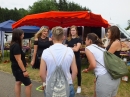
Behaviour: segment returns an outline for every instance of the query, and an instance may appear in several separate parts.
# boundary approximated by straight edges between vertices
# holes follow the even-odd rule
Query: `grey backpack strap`
[[[50,47],[49,50],[54,60],[56,65],[57,65],[55,58],[52,52],[51,51]],[[60,66],[62,64],[67,53],[68,49],[68,46],[67,49],[62,60]]]
[[[105,52],[103,50],[96,46],[92,45],[93,46],[97,48],[103,52]],[[96,60],[96,62],[97,62],[102,66],[105,68],[105,66],[101,64],[101,63]]]
[[[92,45],[93,46],[104,52],[102,49],[96,46]]]

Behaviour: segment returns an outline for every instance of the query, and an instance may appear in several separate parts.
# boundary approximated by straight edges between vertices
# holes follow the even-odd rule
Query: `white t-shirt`
[[[69,84],[73,84],[72,81],[70,70],[70,66],[71,66],[74,55],[74,54],[71,48],[65,46],[65,45],[58,43],[55,44],[44,50],[42,54],[42,58],[45,62],[47,66],[47,70],[46,83],[47,83],[50,77],[54,70],[55,70],[56,66],[57,65],[60,65],[62,60],[63,60],[64,54],[65,56],[64,61],[63,61],[62,66],[64,73],[66,73],[67,79]],[[55,57],[55,59],[57,64],[56,65],[54,60],[54,59]],[[52,55],[53,54],[54,56],[54,58],[53,57]],[[51,50],[51,52],[50,52],[50,48]],[[67,50],[67,54],[66,51],[66,49]],[[51,53],[52,52],[52,53],[51,55]],[[66,55],[65,54],[66,52]]]
[[[98,62],[96,62],[96,68],[94,69],[95,74],[97,78],[97,76],[103,75],[108,72],[107,71],[106,68],[102,67],[106,65],[104,64],[103,51],[105,51],[106,50],[94,44],[91,44],[91,45],[86,47],[86,49],[88,49],[94,55],[95,58]],[[101,48],[103,51],[100,50]],[[98,47],[97,49],[96,47]],[[100,48],[99,50],[98,48]],[[101,66],[100,64],[102,64]],[[93,47],[96,46],[96,47]],[[100,62],[98,63],[98,62]],[[99,64],[99,63],[101,63]],[[102,66],[102,65],[104,65]]]

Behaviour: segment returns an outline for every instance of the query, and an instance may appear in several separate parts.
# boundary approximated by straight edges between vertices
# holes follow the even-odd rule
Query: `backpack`
[[[103,53],[104,57],[104,60],[105,66],[104,66],[96,60],[97,62],[105,68],[106,68],[109,73],[112,77],[113,79],[117,79],[122,77],[126,75],[128,75],[129,71],[127,67],[125,62],[120,58],[114,54],[111,53],[107,51],[104,51],[101,49],[100,48],[93,45],[95,47],[101,50],[102,51],[103,51],[104,55]]]
[[[46,97],[69,97],[70,93],[70,90],[68,81],[66,75],[63,70],[62,68],[62,64],[68,49],[67,49],[65,54],[62,60],[60,65],[59,66],[56,64],[56,61],[53,54],[52,54],[51,50],[49,50],[51,54],[52,55],[55,62],[55,63],[51,63],[54,64],[56,65],[56,67],[54,71],[50,77],[50,78],[47,84],[46,89]]]

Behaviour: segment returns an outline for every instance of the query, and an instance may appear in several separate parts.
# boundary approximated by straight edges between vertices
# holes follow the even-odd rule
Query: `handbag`
[[[93,45],[95,47],[102,51],[103,51],[104,59],[105,66],[101,64],[101,63],[96,60],[97,62],[105,68],[106,68],[108,72],[112,77],[113,79],[117,79],[122,77],[128,75],[129,71],[127,67],[125,62],[120,58],[114,54],[111,53],[107,51],[104,51],[98,47]]]

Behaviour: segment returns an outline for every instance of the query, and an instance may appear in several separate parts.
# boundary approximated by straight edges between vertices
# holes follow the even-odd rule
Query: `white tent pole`
[[[1,32],[1,50],[2,56],[2,60],[4,60],[4,33],[6,32],[2,31]]]

